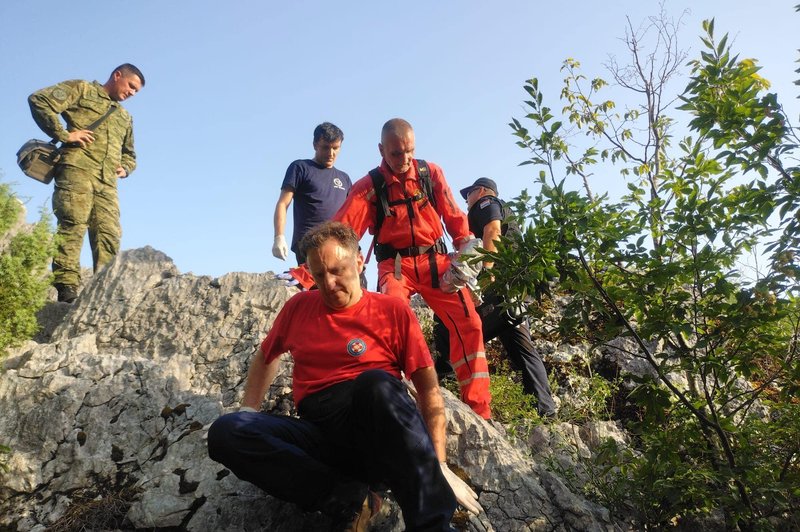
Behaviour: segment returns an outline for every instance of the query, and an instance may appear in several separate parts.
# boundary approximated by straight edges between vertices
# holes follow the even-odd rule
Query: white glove
[[[272,252],[273,256],[279,259],[284,260],[288,257],[288,247],[284,235],[277,235],[274,239],[274,243],[272,248]]]
[[[464,257],[473,256],[478,254],[477,248],[482,247],[483,244],[482,239],[477,238],[473,238],[468,240],[460,246],[459,251],[459,255]]]
[[[468,511],[476,515],[484,511],[479,503],[477,494],[463,480],[450,470],[445,462],[440,462],[441,469],[444,476],[454,493],[458,503]]]
[[[472,261],[471,258],[475,257],[480,253],[476,250],[482,245],[482,239],[473,238],[461,245],[459,253],[449,253],[450,261],[450,265],[440,279],[440,289],[446,293],[453,293],[457,292],[462,288],[468,285],[477,285],[477,276],[480,272],[483,266],[482,261]]]
[[[469,280],[463,277],[458,270],[454,269],[452,265],[455,259],[451,262],[451,266],[447,269],[440,279],[439,286],[442,291],[446,293],[455,293],[467,285]]]
[[[239,412],[250,412],[255,413],[258,411],[257,410],[251,407],[245,406],[243,406],[239,408]]]
[[[473,238],[465,243],[459,248],[459,252],[455,260],[451,262],[452,267],[458,270],[462,278],[467,279],[476,278],[483,267],[482,261],[470,260],[479,255],[478,248],[483,245],[482,240],[477,238]]]
[[[276,276],[277,279],[284,281],[284,285],[288,287],[297,287],[303,290],[302,286],[299,286],[299,281],[287,271],[277,275]]]

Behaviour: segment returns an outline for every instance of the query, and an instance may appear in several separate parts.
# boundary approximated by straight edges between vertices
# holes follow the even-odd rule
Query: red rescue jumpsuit
[[[481,416],[487,419],[491,417],[488,367],[485,355],[480,319],[467,289],[449,295],[438,288],[438,279],[449,266],[447,254],[432,252],[418,255],[387,258],[378,263],[378,282],[380,292],[409,300],[414,293],[419,293],[437,315],[441,317],[449,331],[450,345],[450,360],[459,382],[462,400]],[[383,161],[379,169],[388,184],[386,189],[389,202],[420,195],[420,200],[391,207],[392,216],[385,216],[375,245],[386,244],[397,250],[432,246],[443,237],[442,220],[457,247],[472,237],[466,215],[458,208],[441,168],[434,164],[428,163],[436,206],[435,210],[422,190],[418,180],[418,163],[414,159],[413,168],[402,182]],[[350,225],[360,238],[368,230],[373,235],[377,219],[377,200],[371,177],[367,175],[354,184],[348,197],[333,219]]]

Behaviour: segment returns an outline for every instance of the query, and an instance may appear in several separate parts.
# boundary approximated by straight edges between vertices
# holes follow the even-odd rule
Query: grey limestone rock
[[[233,273],[217,278],[180,274],[168,256],[149,247],[125,252],[88,282],[76,303],[56,315],[46,335],[10,353],[0,378],[0,442],[13,450],[7,461],[8,471],[0,474],[0,529],[16,531],[90,529],[261,530],[292,531],[325,529],[329,524],[321,514],[302,513],[297,507],[268,496],[207,457],[206,429],[219,415],[238,407],[249,358],[283,304],[294,293],[271,274]],[[570,490],[565,482],[520,448],[510,444],[495,424],[481,419],[445,390],[448,413],[448,455],[451,468],[464,474],[477,491],[486,513],[475,517],[459,511],[454,522],[462,531],[615,530],[626,528],[611,517],[608,511]],[[273,412],[292,413],[290,363],[288,356],[262,407]],[[402,518],[389,493],[372,530],[403,530]],[[585,436],[587,443],[596,440],[600,433]]]

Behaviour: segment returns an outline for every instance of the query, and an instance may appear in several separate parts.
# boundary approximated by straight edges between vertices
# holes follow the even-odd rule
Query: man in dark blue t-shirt
[[[291,250],[295,253],[298,265],[304,263],[306,259],[299,249],[298,244],[307,231],[320,223],[331,219],[343,203],[351,188],[351,181],[348,175],[333,166],[343,141],[343,132],[332,123],[324,122],[316,127],[314,131],[313,145],[315,154],[313,159],[297,160],[291,163],[286,172],[281,188],[281,192],[275,208],[274,219],[274,243],[272,249],[273,256],[282,260],[286,260],[289,248],[284,235],[286,216],[289,206],[294,200],[293,213],[293,230]]]

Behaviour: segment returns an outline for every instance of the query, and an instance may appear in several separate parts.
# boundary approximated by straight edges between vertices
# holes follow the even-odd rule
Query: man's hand
[[[288,247],[285,238],[283,234],[275,236],[272,251],[273,256],[277,258],[282,260],[286,260],[288,253]]]
[[[291,273],[287,271],[277,275],[276,278],[280,280],[284,281],[284,285],[288,287],[293,287],[297,288],[303,292],[304,288],[299,282]]]
[[[478,254],[477,248],[481,247],[483,245],[483,241],[478,238],[471,238],[459,246],[459,255],[464,258]]]
[[[459,272],[451,266],[444,273],[440,279],[439,286],[442,291],[446,293],[455,293],[467,286],[468,280],[462,276],[461,276]]]
[[[473,514],[477,515],[484,510],[479,503],[477,494],[460,478],[456,474],[451,471],[445,462],[440,462],[441,469],[444,476],[454,493],[459,504]]]
[[[261,405],[267,390],[274,380],[280,365],[280,357],[274,359],[266,365],[264,355],[260,346],[251,358],[241,403],[240,411],[256,411]]]
[[[481,246],[481,239],[472,238],[462,244],[459,249],[459,253],[449,253],[450,263],[448,268],[440,278],[440,289],[446,293],[454,293],[469,285],[475,285],[478,274],[482,268],[482,263],[473,259],[480,253],[476,250]]]
[[[77,130],[68,133],[67,143],[76,143],[83,147],[91,143],[95,140],[93,132],[89,130]]]
[[[118,178],[124,178],[128,176],[128,172],[122,166],[118,166],[116,170],[116,174]]]

